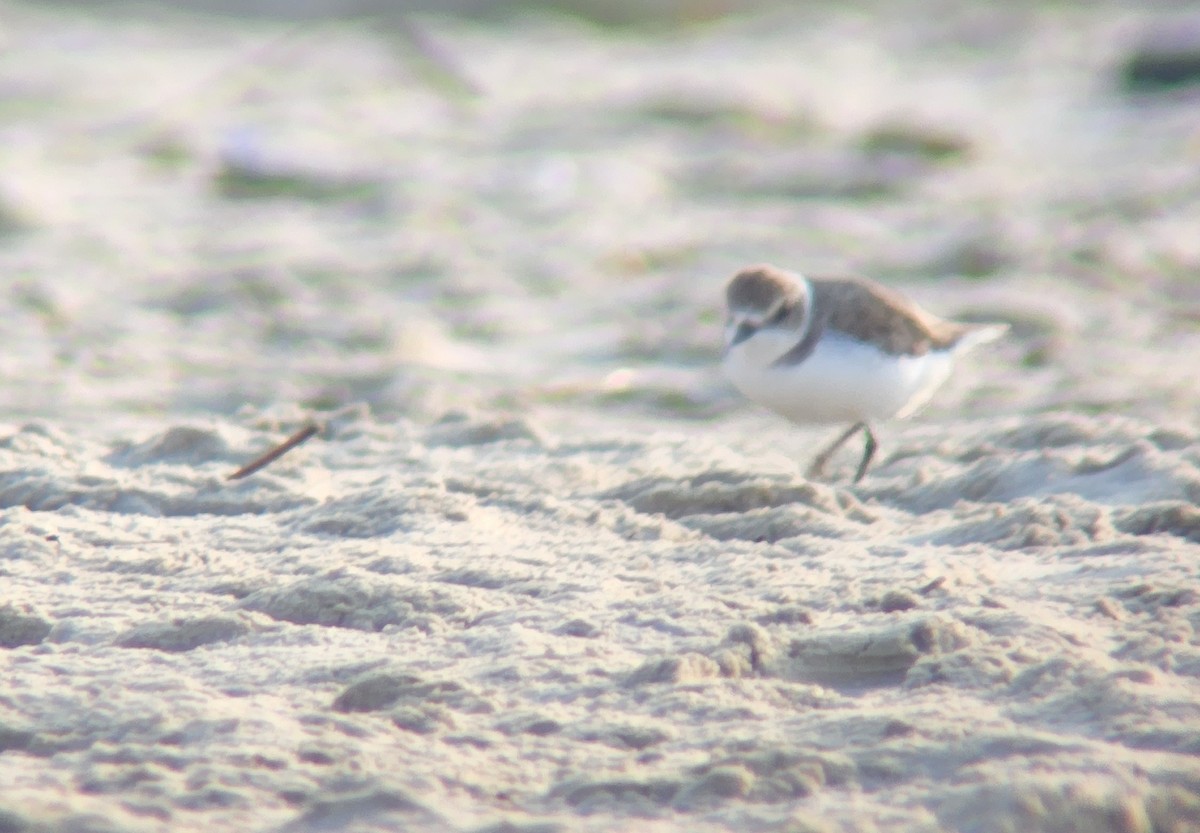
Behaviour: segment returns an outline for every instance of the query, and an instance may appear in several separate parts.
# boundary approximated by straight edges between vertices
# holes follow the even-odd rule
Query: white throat
[[[742,323],[748,321],[757,325],[761,325],[763,318],[745,313],[734,318],[725,327],[725,357],[738,350],[746,360],[756,364],[769,365],[793,347],[805,337],[813,322],[812,293],[810,282],[801,275],[795,274],[796,283],[803,315],[798,329],[779,326],[760,326],[754,334],[735,346],[733,342]]]

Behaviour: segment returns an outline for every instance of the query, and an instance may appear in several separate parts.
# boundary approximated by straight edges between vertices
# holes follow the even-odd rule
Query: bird
[[[880,421],[909,417],[925,404],[950,375],[956,359],[970,349],[1002,337],[1008,329],[1007,323],[964,323],[938,318],[897,292],[867,278],[855,276],[806,277],[765,263],[741,268],[726,285],[727,314],[722,365],[726,376],[744,396],[797,424],[851,424],[815,457],[806,474],[811,479],[822,478],[830,459],[855,433],[863,432],[864,450],[852,482],[862,481],[879,446],[870,425]]]

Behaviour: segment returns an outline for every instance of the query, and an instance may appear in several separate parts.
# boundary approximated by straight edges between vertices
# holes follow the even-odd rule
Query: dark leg
[[[860,466],[859,478],[865,471],[865,467],[874,451],[874,439],[865,423],[860,422],[854,424],[842,434],[831,444],[816,456],[808,470],[807,477],[812,478],[822,478],[826,466],[836,451],[850,439],[859,429],[867,432],[869,453]]]
[[[875,453],[877,448],[877,442],[869,426],[865,423],[861,423],[865,438],[865,444],[863,456],[856,473],[853,482],[858,483],[864,476]]]

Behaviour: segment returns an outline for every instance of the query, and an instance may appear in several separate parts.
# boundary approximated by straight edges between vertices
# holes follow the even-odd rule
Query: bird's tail
[[[987,324],[972,324],[968,326],[954,345],[954,352],[964,352],[972,349],[980,345],[994,341],[1004,336],[1010,329],[1010,325],[1006,323],[989,323]]]

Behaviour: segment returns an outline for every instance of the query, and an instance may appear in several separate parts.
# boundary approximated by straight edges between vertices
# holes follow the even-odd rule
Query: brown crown
[[[731,279],[726,290],[727,306],[732,310],[766,311],[773,307],[780,298],[795,300],[802,294],[799,278],[793,274],[769,265],[762,264],[743,268]]]

